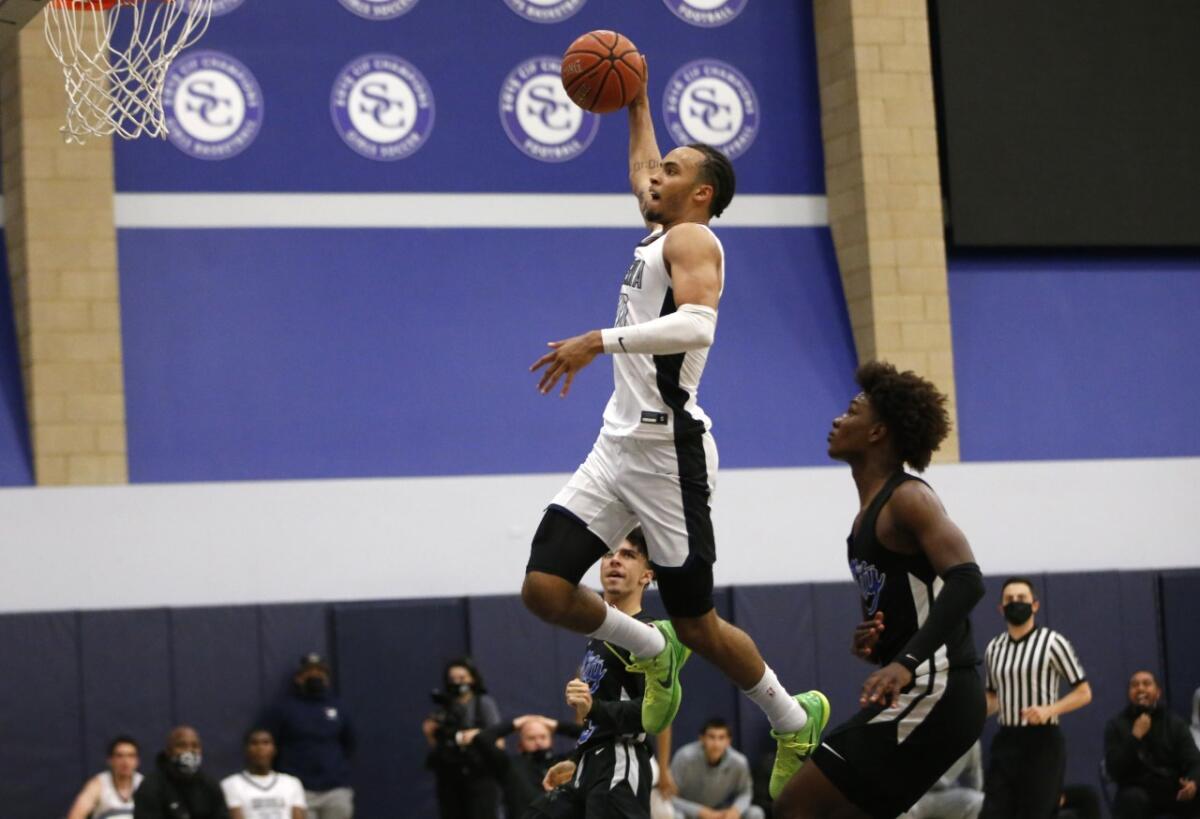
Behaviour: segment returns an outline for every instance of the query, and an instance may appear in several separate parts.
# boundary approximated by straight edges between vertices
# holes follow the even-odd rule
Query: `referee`
[[[992,639],[985,652],[988,714],[998,713],[1000,728],[992,743],[981,819],[1050,819],[1057,809],[1065,766],[1064,741],[1058,725],[1059,716],[1089,704],[1092,692],[1073,648],[1063,635],[1034,623],[1039,604],[1031,582],[1023,577],[1012,577],[1004,582],[1000,609],[1007,622],[1007,632]],[[1069,693],[1060,699],[1059,692],[1063,680],[1071,687]]]

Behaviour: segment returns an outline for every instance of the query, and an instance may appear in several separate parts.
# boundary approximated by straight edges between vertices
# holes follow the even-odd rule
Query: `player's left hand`
[[[551,351],[541,357],[531,365],[530,372],[546,367],[536,388],[543,394],[548,394],[555,386],[560,379],[564,379],[560,397],[567,395],[576,374],[590,363],[599,354],[603,352],[603,341],[600,331],[594,330],[568,339],[548,342]]]
[[[1049,723],[1053,715],[1048,706],[1029,706],[1021,711],[1021,717],[1031,725],[1040,725]]]
[[[542,785],[545,791],[550,791],[567,782],[573,777],[576,770],[576,763],[571,760],[564,760],[551,767],[547,772],[543,780]]]
[[[913,674],[906,667],[898,663],[890,663],[869,676],[864,684],[860,698],[860,707],[882,704],[886,707],[894,706],[902,690],[912,682]]]
[[[578,678],[569,681],[566,688],[566,701],[575,711],[578,720],[582,722],[590,712],[592,705],[592,697],[589,684]]]
[[[1195,798],[1197,791],[1197,786],[1195,781],[1187,778],[1180,778],[1181,788],[1177,794],[1176,801],[1190,801]]]

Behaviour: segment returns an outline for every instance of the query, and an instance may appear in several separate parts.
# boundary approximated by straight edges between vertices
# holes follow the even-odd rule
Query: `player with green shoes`
[[[715,546],[709,507],[716,484],[717,452],[709,419],[695,399],[715,329],[719,303],[726,279],[722,245],[707,223],[723,211],[734,195],[735,176],[728,158],[708,145],[677,147],[663,158],[658,150],[644,85],[630,107],[629,179],[650,234],[635,247],[621,286],[615,326],[556,342],[530,369],[543,371],[537,388],[546,395],[561,381],[564,397],[577,374],[602,352],[612,354],[615,388],[605,410],[602,431],[587,459],[548,506],[533,541],[522,594],[527,607],[545,621],[618,645],[635,655],[631,668],[646,674],[642,719],[644,730],[656,734],[671,724],[681,702],[679,672],[693,650],[716,665],[765,712],[779,746],[770,789],[776,794],[813,751],[829,718],[829,703],[819,691],[790,696],[762,658],[751,637],[716,614],[712,599]],[[648,625],[604,604],[598,596],[578,586],[586,571],[639,523],[643,529],[668,620]]]

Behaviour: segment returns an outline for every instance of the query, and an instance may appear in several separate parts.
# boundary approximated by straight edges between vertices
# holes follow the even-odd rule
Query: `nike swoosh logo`
[[[618,337],[618,342],[623,352],[628,352],[623,342],[623,337]]]

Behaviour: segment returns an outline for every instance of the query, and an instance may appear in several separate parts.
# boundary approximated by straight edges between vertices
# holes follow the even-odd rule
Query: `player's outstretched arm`
[[[896,660],[870,676],[864,685],[860,701],[864,705],[881,703],[893,705],[902,688],[912,680],[914,670],[933,655],[967,616],[984,593],[982,576],[966,537],[948,516],[933,491],[920,482],[910,481],[898,488],[888,503],[897,529],[923,552],[943,582],[943,589],[931,606],[926,622],[900,651]]]
[[[645,56],[641,55],[643,67],[643,82],[639,93],[627,106],[630,132],[629,151],[629,179],[632,191],[637,198],[640,206],[644,197],[648,195],[650,177],[661,164],[661,153],[657,144],[648,96],[648,66]],[[656,225],[647,221],[647,227],[653,229]]]

